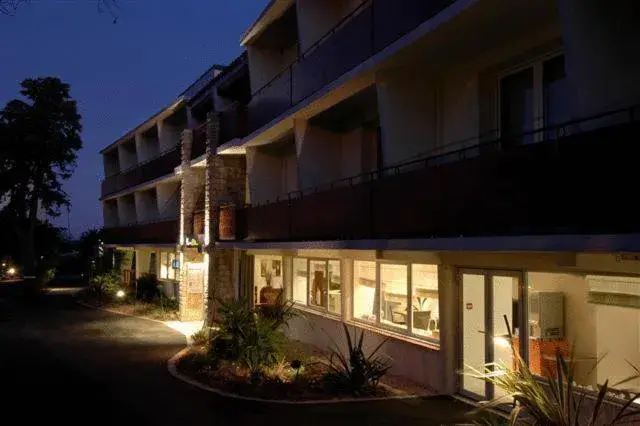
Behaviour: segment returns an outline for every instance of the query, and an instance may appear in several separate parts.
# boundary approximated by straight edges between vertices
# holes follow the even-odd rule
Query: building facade
[[[223,297],[243,297],[256,304],[270,303],[275,291],[294,301],[307,318],[292,325],[291,336],[321,347],[342,339],[342,322],[366,331],[371,346],[388,337],[383,350],[396,361],[391,371],[443,393],[456,393],[480,399],[495,397],[498,391],[484,382],[459,374],[460,370],[495,361],[513,362],[506,338],[511,329],[521,354],[540,377],[554,372],[550,359],[558,348],[575,361],[576,384],[594,389],[607,378],[613,383],[633,374],[625,360],[640,366],[640,225],[628,200],[633,192],[640,112],[640,58],[627,48],[640,42],[632,1],[523,0],[403,0],[401,8],[394,0],[285,0],[272,2],[242,37],[248,68],[249,95],[241,99],[245,127],[237,137],[221,137],[224,113],[209,113],[205,175],[205,230],[202,244],[208,292]],[[186,216],[183,167],[182,222]]]

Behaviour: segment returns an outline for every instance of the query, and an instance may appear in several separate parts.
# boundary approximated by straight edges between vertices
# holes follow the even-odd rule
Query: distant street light
[[[11,276],[15,274],[16,273],[16,269],[14,267],[10,267],[7,271],[7,274]]]

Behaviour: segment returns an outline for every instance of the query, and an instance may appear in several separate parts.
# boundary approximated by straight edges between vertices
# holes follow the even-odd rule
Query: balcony
[[[103,180],[101,186],[102,198],[118,192],[141,184],[172,173],[176,167],[180,165],[180,150],[178,145],[162,153],[158,156],[143,163],[141,163],[129,169],[108,177]]]
[[[197,127],[193,132],[193,139],[191,151],[191,159],[198,158],[206,153],[207,131],[207,122]]]
[[[127,226],[108,228],[104,228],[104,242],[107,244],[120,244],[124,245],[131,244],[176,244],[179,238],[179,219],[172,219],[162,221],[134,224]]]
[[[342,20],[322,38],[303,53],[285,70],[253,94],[249,112],[249,132],[257,130],[369,58],[378,53],[397,40],[453,3],[456,0],[403,0],[401,8],[396,0],[372,0],[364,3]]]
[[[640,146],[636,142],[640,134],[640,106],[531,132],[536,143],[522,144],[522,135],[512,138],[496,138],[490,142],[473,145],[368,174],[335,182],[325,187],[289,194],[280,201],[240,209],[235,215],[246,216],[246,230],[236,223],[234,232],[227,231],[228,236],[246,234],[249,240],[262,241],[338,240],[354,239],[483,236],[626,233],[640,231],[636,210],[629,207],[630,197],[636,192],[637,168]]]
[[[220,125],[219,144],[221,145],[234,139],[246,136],[248,127],[247,118],[247,106],[239,102],[235,102],[220,113]]]

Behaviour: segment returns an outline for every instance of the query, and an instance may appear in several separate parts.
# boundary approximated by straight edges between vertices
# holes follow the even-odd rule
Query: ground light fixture
[[[15,274],[16,273],[16,269],[14,267],[10,267],[7,271],[7,274],[11,276]]]
[[[126,293],[122,290],[118,290],[116,293],[116,297],[119,298],[124,298],[125,294]]]

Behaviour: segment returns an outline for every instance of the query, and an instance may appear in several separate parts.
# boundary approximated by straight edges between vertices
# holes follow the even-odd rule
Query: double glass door
[[[460,270],[459,277],[461,298],[460,369],[466,371],[471,367],[483,371],[485,367],[497,362],[502,362],[513,366],[514,358],[508,337],[510,328],[517,348],[521,312],[519,300],[521,300],[522,288],[521,274],[517,272],[474,270]],[[461,392],[475,398],[490,399],[500,395],[500,391],[484,381],[465,374],[461,376]]]

